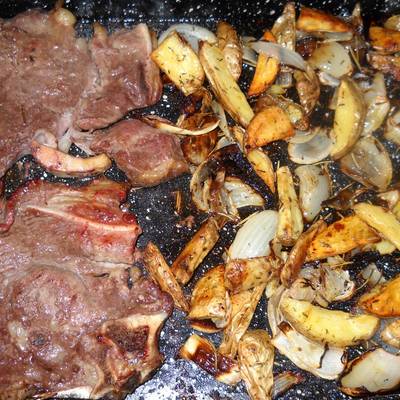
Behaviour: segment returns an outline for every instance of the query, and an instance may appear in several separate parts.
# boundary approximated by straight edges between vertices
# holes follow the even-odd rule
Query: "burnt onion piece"
[[[353,179],[369,188],[375,188],[379,190],[386,190],[392,179],[393,172],[391,160],[385,147],[373,136],[368,136],[362,138],[356,143],[351,151],[340,160],[340,166],[342,171]]]

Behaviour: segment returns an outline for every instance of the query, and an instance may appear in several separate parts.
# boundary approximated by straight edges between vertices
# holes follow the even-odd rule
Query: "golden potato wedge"
[[[267,90],[269,86],[273,84],[278,75],[279,71],[280,64],[279,60],[273,57],[269,57],[264,53],[260,53],[258,57],[256,68],[252,81],[248,90],[248,96],[257,96],[263,93]]]
[[[392,212],[387,210],[380,206],[373,205],[366,203],[357,203],[353,208],[357,216],[364,221],[370,226],[380,233],[385,238],[396,246],[396,248],[400,250],[400,222]]]
[[[371,338],[377,330],[380,322],[378,318],[370,315],[353,315],[349,313],[341,311],[325,309],[321,307],[312,305],[309,301],[296,300],[286,296],[282,298],[280,305],[280,310],[285,318],[291,325],[296,330],[311,340],[324,344],[326,343],[338,347],[342,347],[354,345]]]
[[[360,297],[358,304],[359,306],[368,312],[381,317],[400,317],[400,275],[395,278],[376,286],[369,292]]]
[[[294,129],[286,112],[277,106],[270,106],[257,113],[248,126],[245,137],[245,144],[247,148],[252,148],[264,146],[271,142],[278,140],[286,139],[294,135]]]
[[[203,86],[205,75],[202,66],[198,57],[189,44],[174,30],[154,51],[151,56],[153,60],[168,77],[186,96],[193,93]]]
[[[242,338],[239,344],[238,350],[239,358],[239,365],[242,379],[244,380],[247,390],[252,400],[265,400],[271,398],[272,387],[274,382],[273,374],[274,356],[274,347],[271,343],[268,333],[264,330],[254,330],[246,333]]]
[[[382,331],[380,336],[383,341],[388,344],[396,348],[400,349],[400,319],[397,319],[386,326],[383,331]]]
[[[252,289],[235,294],[231,298],[231,317],[228,324],[224,330],[224,335],[219,349],[220,353],[233,358],[236,356],[239,342],[243,335],[245,333],[249,326],[257,306],[265,289],[265,283]]]
[[[384,54],[391,54],[396,53],[400,51],[400,31],[385,28],[376,26],[371,26],[369,30],[369,35],[371,44],[375,49]]]
[[[233,77],[225,62],[223,53],[218,47],[207,42],[201,42],[199,52],[200,61],[203,67],[208,80],[215,95],[220,103],[233,119],[246,128],[254,116],[254,113],[245,96],[236,82]]]
[[[164,291],[170,294],[173,299],[176,306],[185,312],[189,312],[189,304],[181,288],[171,270],[157,246],[150,241],[145,248],[144,257],[144,261],[151,277],[160,287]]]
[[[349,152],[360,136],[362,132],[367,109],[360,89],[356,83],[351,79],[346,77],[342,79],[337,93],[338,99],[335,112],[334,121],[334,125],[331,133],[331,137],[333,141],[333,145],[330,154],[332,158],[336,160],[342,157]]]
[[[237,81],[240,77],[242,69],[242,65],[243,53],[242,47],[239,36],[233,27],[227,22],[222,21],[217,24],[216,34],[218,41],[218,45],[222,52],[223,53],[225,62],[234,79]]]
[[[230,300],[228,292],[224,285],[224,275],[225,269],[224,265],[220,265],[209,270],[199,279],[194,288],[192,294],[190,310],[188,317],[189,320],[211,320],[217,328],[223,328],[228,324],[230,315]]]
[[[182,251],[172,265],[171,269],[178,282],[184,285],[188,283],[196,269],[211,250],[219,239],[219,229],[218,224],[215,218],[211,217],[204,222],[196,233],[188,243],[187,243]]]
[[[314,9],[306,7],[302,7],[300,14],[297,20],[297,29],[307,32],[350,32],[353,30],[352,27],[341,19],[337,17],[319,10]]]
[[[303,219],[293,181],[292,175],[288,167],[284,166],[279,168],[277,171],[277,187],[280,205],[279,206],[279,215],[277,233],[277,238],[283,245],[288,246],[294,245],[297,240],[303,231]]]
[[[297,278],[300,271],[305,261],[307,254],[308,249],[313,239],[327,227],[325,221],[319,220],[314,224],[306,231],[300,235],[293,248],[292,248],[280,274],[280,278],[282,283],[285,287],[289,288],[292,284]]]
[[[362,219],[355,215],[353,215],[341,219],[330,225],[313,239],[308,249],[307,254],[306,261],[312,261],[346,253],[356,248],[369,244],[379,242],[380,238],[378,234],[365,223]]]
[[[268,187],[272,193],[275,193],[275,174],[272,162],[267,154],[263,150],[259,148],[251,149],[246,153],[247,160],[249,161],[255,172],[263,181]]]
[[[237,384],[241,378],[238,363],[234,360],[218,353],[212,343],[206,339],[194,334],[193,333],[186,341],[179,352],[179,357],[193,362],[217,379],[217,380],[226,384],[233,385]]]
[[[225,287],[232,293],[236,293],[250,289],[251,289],[262,284],[266,284],[276,272],[274,268],[274,264],[270,262],[270,257],[256,257],[249,259],[234,259],[228,261],[225,267]]]

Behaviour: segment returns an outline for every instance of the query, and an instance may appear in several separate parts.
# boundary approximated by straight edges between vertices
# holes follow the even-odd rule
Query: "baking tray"
[[[78,19],[77,28],[79,35],[91,36],[93,22],[98,21],[111,30],[122,27],[129,27],[140,22],[145,22],[158,32],[175,22],[185,22],[196,23],[214,29],[217,21],[224,20],[232,23],[241,34],[259,36],[263,29],[272,25],[286,2],[282,1],[243,1],[211,0],[201,1],[169,0],[116,1],[92,0],[84,1],[66,0],[63,5],[72,11]],[[182,312],[176,309],[165,325],[160,335],[160,348],[165,357],[165,363],[148,382],[138,388],[134,394],[128,396],[128,400],[248,400],[243,383],[233,387],[219,383],[192,363],[176,359],[177,351],[189,335],[193,333]],[[175,259],[184,245],[194,233],[205,216],[196,212],[191,205],[188,190],[190,176],[185,175],[153,188],[131,190],[126,203],[136,215],[144,233],[139,239],[138,246],[142,247],[150,240],[156,243],[170,263]],[[300,371],[306,380],[282,395],[281,399],[351,399],[338,390],[335,382],[319,379],[306,372]],[[5,176],[5,189],[7,197],[26,180],[38,178],[75,184],[83,183],[89,179],[62,179],[51,176],[36,165],[30,156],[26,156],[14,165]],[[174,120],[185,105],[185,100],[176,90],[166,87],[161,101],[156,106],[135,112],[131,116],[152,113]],[[220,240],[196,272],[194,278],[185,290],[189,294],[196,280],[209,268],[221,262],[221,256],[234,237],[235,227],[229,223],[223,229]],[[251,173],[246,162],[239,153],[229,155],[229,163],[234,166],[235,173],[250,181],[264,195],[267,209],[276,207],[276,199],[259,179]],[[354,257],[353,275],[373,260],[388,278],[399,272],[396,261],[400,253],[382,257],[372,253]],[[386,16],[400,11],[400,0],[377,1],[365,0],[361,2],[366,22],[378,21]],[[30,8],[52,9],[55,1],[10,1],[0,0],[0,17],[8,18]],[[356,1],[310,0],[301,3],[337,14],[349,14]],[[268,328],[266,318],[266,302],[264,298],[258,306],[251,324],[252,328]],[[290,164],[287,159],[285,145],[278,143],[268,147],[275,166],[278,161]],[[277,353],[274,372],[289,370],[299,372],[295,365]],[[333,164],[330,171],[334,177],[333,183],[336,190],[348,184],[350,180],[343,176]],[[400,170],[400,159],[397,148],[387,142],[383,142],[390,152],[396,176]],[[178,190],[182,192],[185,206],[182,215],[176,215],[174,211],[175,198],[174,193]],[[125,175],[114,166],[105,174],[115,180],[125,180]],[[179,227],[179,221],[192,214],[196,222],[192,228]],[[392,98],[398,100],[400,91],[395,84],[390,83]],[[374,396],[373,399],[400,399],[400,393],[384,396]],[[250,72],[245,67],[243,85],[246,86]],[[321,121],[322,114],[316,112],[314,118],[316,124]],[[208,335],[218,345],[220,340],[218,335]],[[355,349],[351,355],[357,355],[361,349]],[[322,103],[327,102],[328,96],[322,96]],[[243,215],[249,214],[252,210],[244,210]],[[327,216],[332,210],[324,209]],[[343,308],[349,308],[352,304],[346,304]],[[79,154],[78,148],[71,151]]]

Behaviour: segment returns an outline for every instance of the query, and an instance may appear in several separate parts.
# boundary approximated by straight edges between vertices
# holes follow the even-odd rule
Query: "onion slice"
[[[168,121],[157,116],[147,116],[142,118],[142,120],[153,127],[165,132],[180,135],[194,136],[207,134],[215,129],[219,126],[220,122],[219,118],[214,118],[210,121],[204,124],[202,128],[195,130],[191,130],[179,127],[173,124]]]
[[[306,63],[300,54],[283,46],[276,43],[269,42],[263,41],[258,41],[254,42],[251,42],[250,45],[252,49],[259,53],[264,53],[270,57],[276,58],[282,63],[286,65],[292,66],[296,68],[301,70],[306,71]]]
[[[384,137],[389,140],[400,146],[400,110],[397,111],[397,112],[390,116],[387,120],[386,126],[385,128]]]
[[[392,354],[380,348],[368,352],[350,362],[346,372],[340,381],[340,389],[346,394],[354,396],[362,396],[372,394],[389,392],[400,386],[400,356]]]
[[[273,210],[266,210],[261,212],[252,214],[239,229],[233,242],[229,249],[228,254],[230,259],[243,259],[268,256],[270,253],[270,243],[275,236],[278,223],[278,213]]]
[[[245,183],[240,179],[232,176],[225,177],[224,186],[228,193],[231,198],[233,204],[236,208],[240,208],[249,206],[264,207],[264,200],[262,196],[254,189],[250,186]]]
[[[172,25],[165,31],[161,33],[158,40],[159,44],[162,43],[171,32],[175,31],[182,35],[188,42],[191,46],[195,52],[198,52],[198,41],[207,41],[210,43],[217,43],[217,38],[215,34],[209,30],[203,27],[197,25],[185,23],[181,23]]]

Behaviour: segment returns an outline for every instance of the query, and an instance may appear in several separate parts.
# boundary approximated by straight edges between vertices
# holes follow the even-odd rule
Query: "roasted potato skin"
[[[379,319],[370,315],[353,315],[342,311],[330,310],[312,305],[309,301],[296,300],[289,297],[284,297],[281,301],[280,306],[280,310],[287,321],[300,333],[312,340],[322,343],[326,343],[340,348],[357,344],[364,340],[370,339],[375,333],[379,326]]]
[[[217,221],[215,218],[211,217],[204,222],[189,242],[187,243],[182,251],[172,265],[171,269],[178,282],[184,285],[188,283],[192,276],[195,270],[213,247],[219,239],[219,229]]]
[[[395,278],[382,284],[377,285],[369,292],[360,297],[358,304],[360,307],[369,313],[385,318],[392,317],[400,317],[400,274]]]
[[[352,215],[341,219],[330,225],[316,236],[312,241],[307,252],[306,262],[325,258],[345,253],[351,250],[368,244],[380,242],[380,236],[356,215]]]
[[[311,8],[306,7],[302,7],[300,14],[297,21],[297,29],[307,32],[319,31],[324,32],[347,32],[352,31],[352,27],[339,18],[325,12]]]
[[[172,32],[153,52],[151,56],[153,60],[159,67],[180,90],[186,95],[192,94],[202,87],[205,77],[203,69],[197,55],[186,41],[176,32]]]
[[[222,52],[223,53],[225,62],[234,79],[237,81],[240,77],[242,70],[242,66],[243,52],[242,47],[239,36],[233,27],[228,23],[221,20],[217,25],[216,33],[218,41],[218,45]]]

